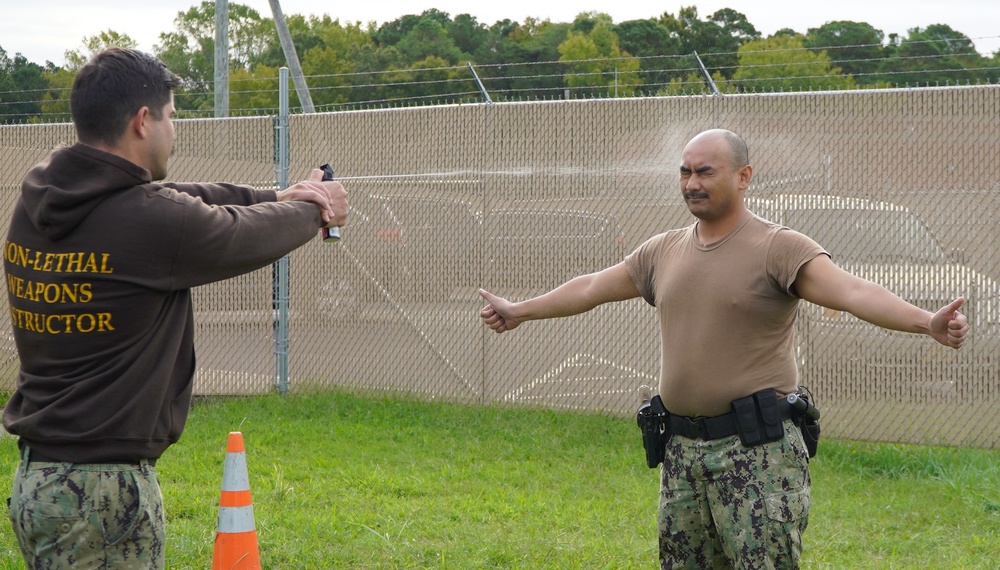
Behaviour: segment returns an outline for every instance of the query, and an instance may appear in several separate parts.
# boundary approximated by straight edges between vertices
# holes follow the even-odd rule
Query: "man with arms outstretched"
[[[757,217],[745,206],[745,195],[754,174],[743,138],[727,130],[715,129],[700,133],[685,146],[680,166],[680,191],[696,221],[689,227],[659,234],[639,246],[623,262],[591,274],[579,276],[538,297],[514,303],[481,289],[480,294],[489,303],[480,311],[484,323],[497,333],[513,330],[526,321],[577,315],[605,303],[642,297],[658,311],[661,336],[661,376],[658,390],[675,430],[665,444],[658,518],[660,568],[723,569],[797,568],[810,505],[808,459],[805,443],[783,397],[797,390],[798,376],[794,355],[793,326],[799,299],[851,314],[883,328],[927,335],[946,347],[960,348],[968,335],[968,319],[958,311],[965,299],[959,298],[934,313],[916,307],[877,284],[848,273],[836,265],[822,247],[807,236]]]

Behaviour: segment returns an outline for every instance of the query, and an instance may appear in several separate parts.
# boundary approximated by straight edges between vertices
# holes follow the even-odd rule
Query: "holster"
[[[669,414],[665,408],[659,395],[655,395],[649,400],[644,400],[637,411],[637,423],[641,431],[643,445],[645,452],[648,468],[655,468],[663,462],[665,453],[665,448],[670,438],[668,423]]]
[[[800,390],[796,393],[799,400],[805,403],[797,407],[793,407],[792,416],[793,421],[797,424],[802,434],[803,439],[807,449],[809,458],[815,457],[818,451],[818,443],[821,431],[819,420],[820,414],[811,401],[807,392]]]

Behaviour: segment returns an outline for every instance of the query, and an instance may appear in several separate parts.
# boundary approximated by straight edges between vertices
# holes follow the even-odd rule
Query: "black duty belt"
[[[65,463],[66,461],[50,457],[38,452],[34,449],[29,449],[28,456],[28,463],[34,462],[43,463]],[[117,464],[138,465],[142,462],[138,460],[110,460],[97,463],[98,464]],[[156,463],[156,458],[147,460],[147,464],[154,467]]]
[[[735,412],[730,412],[719,416],[705,417],[692,417],[669,414],[667,432],[672,434],[682,436],[691,439],[714,440],[739,434]],[[792,407],[784,398],[778,398],[778,410],[782,420],[789,419],[791,415]]]

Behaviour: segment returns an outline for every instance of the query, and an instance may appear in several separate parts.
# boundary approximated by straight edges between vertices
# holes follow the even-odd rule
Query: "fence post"
[[[491,104],[493,103],[488,93],[478,75],[473,66],[471,62],[466,62],[486,102]]]
[[[286,394],[288,387],[288,350],[289,346],[288,329],[289,283],[289,255],[286,255],[275,263],[273,271],[273,317],[275,369],[275,380],[279,393]],[[289,162],[289,69],[282,66],[279,70],[279,112],[275,120],[275,165],[276,185],[279,191],[288,187]]]
[[[710,74],[707,70],[696,51],[692,53],[696,59],[698,64],[710,87],[714,95],[719,95],[721,94]]]

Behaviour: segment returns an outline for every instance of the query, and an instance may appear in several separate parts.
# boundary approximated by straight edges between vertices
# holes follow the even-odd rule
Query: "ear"
[[[146,138],[148,126],[147,122],[150,118],[149,108],[147,106],[143,106],[132,117],[129,122],[129,130],[131,130],[134,135],[141,139]]]
[[[752,180],[753,170],[752,166],[748,165],[744,165],[739,171],[739,175],[740,183],[741,187],[745,189],[748,188]]]

